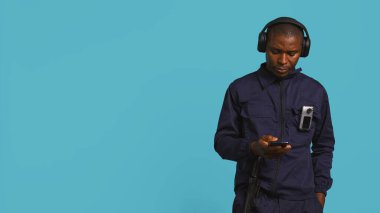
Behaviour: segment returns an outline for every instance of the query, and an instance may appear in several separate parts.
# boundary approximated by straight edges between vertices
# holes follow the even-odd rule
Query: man
[[[258,70],[240,78],[231,83],[227,90],[221,112],[214,142],[215,149],[222,158],[237,162],[235,181],[235,198],[233,206],[233,213],[252,212],[258,213],[287,212],[293,213],[302,212],[323,212],[326,193],[333,183],[330,173],[335,142],[327,92],[319,82],[301,72],[300,68],[295,68],[299,58],[308,56],[310,45],[310,40],[306,27],[294,19],[286,17],[280,17],[267,24],[259,35],[258,51],[266,53],[266,63],[262,64]],[[257,183],[257,187],[251,188],[252,182]]]

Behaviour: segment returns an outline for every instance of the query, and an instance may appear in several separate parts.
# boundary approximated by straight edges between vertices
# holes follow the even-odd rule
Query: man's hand
[[[261,137],[260,137],[259,141],[255,141],[250,144],[250,148],[252,153],[259,156],[270,158],[277,157],[282,155],[286,153],[291,149],[291,145],[289,144],[282,146],[269,146],[269,143],[274,142],[278,140],[279,139],[271,135],[265,135]]]
[[[316,193],[317,200],[319,201],[322,206],[323,207],[324,207],[325,201],[325,194],[323,193]]]

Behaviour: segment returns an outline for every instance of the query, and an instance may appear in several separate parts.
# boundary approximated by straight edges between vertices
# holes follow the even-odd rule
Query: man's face
[[[275,34],[270,36],[266,49],[266,68],[277,76],[279,77],[283,77],[289,74],[290,71],[294,69],[296,65],[301,54],[302,45],[300,36],[292,35],[287,35]]]

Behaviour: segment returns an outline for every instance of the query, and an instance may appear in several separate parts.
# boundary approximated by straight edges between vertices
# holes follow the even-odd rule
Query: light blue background
[[[379,84],[379,4],[374,1],[355,0],[289,1],[160,0],[121,1],[79,0],[52,1],[44,0],[0,0],[0,213],[116,212],[225,213],[231,212],[233,197],[234,162],[222,160],[213,149],[213,138],[225,90],[231,81],[256,69],[265,57],[256,51],[258,33],[267,22],[279,16],[292,16],[308,26],[312,41],[310,56],[299,63],[305,73],[319,80],[326,88],[329,94],[336,139],[336,148],[332,173],[335,182],[327,197],[325,212],[379,212],[378,197],[380,173],[378,156]]]

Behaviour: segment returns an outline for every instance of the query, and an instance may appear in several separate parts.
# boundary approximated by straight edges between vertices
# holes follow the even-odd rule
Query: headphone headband
[[[294,25],[299,28],[303,31],[303,38],[302,46],[301,57],[307,57],[309,52],[311,43],[309,35],[306,27],[301,23],[295,19],[288,17],[280,17],[273,20],[266,24],[262,30],[259,35],[258,47],[258,51],[261,52],[266,52],[267,34],[265,31],[272,26],[276,24],[282,23],[286,23]],[[305,33],[306,35],[305,37],[304,35]]]

